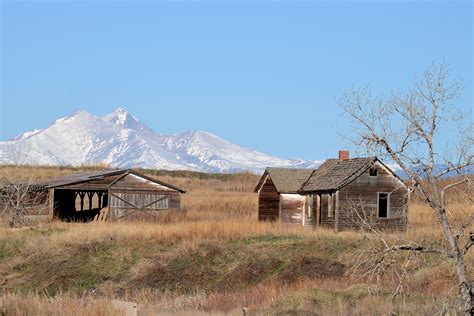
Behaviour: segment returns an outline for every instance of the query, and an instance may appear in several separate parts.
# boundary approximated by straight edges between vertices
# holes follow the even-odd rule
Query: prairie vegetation
[[[164,214],[157,223],[127,222],[99,224],[70,224],[58,222],[41,222],[29,227],[4,228],[0,230],[0,280],[1,288],[0,311],[5,314],[38,314],[105,315],[114,313],[108,300],[117,299],[138,302],[141,315],[184,313],[242,314],[242,306],[257,314],[337,314],[341,315],[394,314],[418,314],[433,315],[449,304],[453,314],[457,314],[455,270],[451,264],[436,254],[420,254],[409,261],[401,289],[396,267],[406,262],[407,254],[401,253],[393,258],[393,269],[380,276],[382,286],[376,285],[355,269],[359,258],[372,249],[381,246],[378,240],[373,240],[361,233],[352,231],[336,233],[328,229],[314,230],[257,221],[257,197],[253,190],[259,177],[251,174],[219,175],[185,172],[141,170],[147,174],[187,190],[182,199],[183,212],[179,214]],[[442,233],[434,213],[415,196],[409,214],[409,227],[406,233],[387,232],[386,240],[395,241],[407,238],[436,246]],[[61,168],[0,167],[0,174],[19,179],[48,178],[95,167]],[[474,211],[472,205],[452,198],[451,218],[463,218]],[[474,263],[474,255],[472,251],[465,258],[472,277]]]

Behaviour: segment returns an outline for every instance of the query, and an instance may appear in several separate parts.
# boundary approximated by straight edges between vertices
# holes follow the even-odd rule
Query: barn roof
[[[59,177],[50,179],[46,179],[34,182],[33,185],[49,187],[55,187],[77,183],[82,182],[105,178],[114,175],[122,175],[128,170],[124,169],[111,169],[109,170],[104,170],[92,172],[81,172]]]
[[[105,170],[93,172],[85,172],[77,173],[61,177],[39,181],[32,184],[32,186],[36,187],[55,188],[74,185],[77,184],[89,184],[94,185],[94,189],[101,189],[106,190],[116,182],[129,174],[131,174],[178,191],[185,194],[185,191],[172,185],[168,184],[147,176],[131,169],[112,169],[110,170]]]
[[[375,157],[367,157],[363,158],[354,158],[345,160],[333,159],[326,160],[319,168],[315,170],[306,182],[302,186],[300,191],[304,192],[332,190],[338,189],[349,183],[358,177],[377,161],[380,161]]]
[[[306,180],[307,180],[314,170],[315,169],[307,169],[285,168],[272,168],[268,167],[270,168],[266,168],[265,172],[256,188],[255,187],[255,192],[258,192],[263,184],[267,175],[269,175],[278,192],[281,193],[297,193]]]

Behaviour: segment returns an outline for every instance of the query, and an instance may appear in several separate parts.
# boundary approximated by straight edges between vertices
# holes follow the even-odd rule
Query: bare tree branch
[[[357,266],[369,266],[369,275],[376,273],[380,276],[383,272],[384,264],[390,254],[406,251],[410,253],[440,253],[451,258],[457,274],[459,291],[463,301],[463,313],[470,316],[474,311],[473,287],[464,260],[464,256],[473,244],[472,232],[463,247],[461,237],[466,229],[473,223],[471,218],[457,231],[447,214],[448,211],[445,200],[446,193],[454,188],[458,189],[464,185],[469,189],[471,181],[468,176],[447,185],[442,185],[439,179],[445,175],[452,173],[462,176],[465,168],[474,164],[472,150],[474,142],[472,122],[463,125],[462,116],[453,102],[459,97],[462,86],[460,80],[451,77],[446,63],[435,63],[423,75],[421,79],[414,79],[413,88],[404,95],[398,93],[388,99],[381,97],[373,99],[369,89],[355,90],[346,93],[340,100],[340,107],[353,123],[353,130],[357,136],[354,140],[354,145],[364,147],[368,153],[385,156],[397,163],[408,176],[411,191],[418,191],[437,217],[447,249],[432,248],[415,242],[390,244],[381,232],[370,228],[371,223],[362,220],[360,213],[358,220],[365,226],[365,230],[380,239],[383,246],[382,253],[376,254],[370,253],[365,257],[360,257],[363,263]],[[457,124],[459,136],[449,144],[458,144],[458,155],[456,159],[449,159],[450,146],[446,145],[446,154],[440,153],[438,137],[443,128],[452,128],[453,124]],[[439,172],[434,171],[440,163],[441,156],[445,158],[445,168]],[[473,200],[470,194],[466,194],[468,202]],[[374,260],[373,266],[367,262],[368,258]],[[402,277],[403,271],[396,274]]]

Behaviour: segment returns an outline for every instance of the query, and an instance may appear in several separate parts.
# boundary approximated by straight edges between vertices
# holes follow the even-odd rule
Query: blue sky
[[[232,142],[259,150],[272,155],[316,159],[335,157],[338,150],[348,146],[339,134],[350,135],[351,131],[337,106],[337,100],[345,90],[355,86],[370,84],[376,92],[408,88],[415,73],[419,74],[434,61],[445,60],[464,81],[464,91],[458,103],[466,109],[472,108],[473,84],[473,6],[471,1],[458,2],[438,1],[403,2],[231,1],[125,2],[100,1],[92,2],[25,2],[1,1],[1,73],[0,140],[9,139],[26,130],[45,127],[58,118],[82,109],[101,116],[119,106],[125,108],[157,132],[165,134],[197,129],[209,131]]]

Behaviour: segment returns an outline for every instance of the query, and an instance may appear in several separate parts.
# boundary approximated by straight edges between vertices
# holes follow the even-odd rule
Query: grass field
[[[400,295],[392,295],[398,286],[397,269],[380,276],[381,286],[360,277],[360,272],[352,269],[361,256],[380,246],[380,242],[357,232],[336,233],[327,229],[314,230],[257,221],[257,196],[252,191],[259,177],[251,174],[217,175],[186,172],[142,171],[189,191],[182,197],[183,212],[179,214],[166,214],[156,223],[70,224],[55,222],[40,223],[34,226],[0,230],[0,257],[1,311],[5,314],[39,314],[104,315],[115,313],[110,304],[110,298],[136,302],[142,315],[211,313],[242,315],[241,307],[248,307],[251,313],[262,314],[350,315],[384,314],[432,315],[440,311],[446,301],[453,302],[456,292],[455,274],[450,261],[433,254],[411,258],[406,267],[407,274]],[[409,239],[444,246],[435,216],[420,201],[410,204],[408,232],[387,234],[387,240]],[[52,177],[78,171],[73,168],[24,168],[2,167],[0,175],[19,179]],[[472,205],[465,205],[457,201],[450,215],[451,219],[458,220],[473,212]],[[406,263],[407,253],[392,257],[392,266],[397,267]],[[474,255],[471,251],[466,263],[473,274]]]

